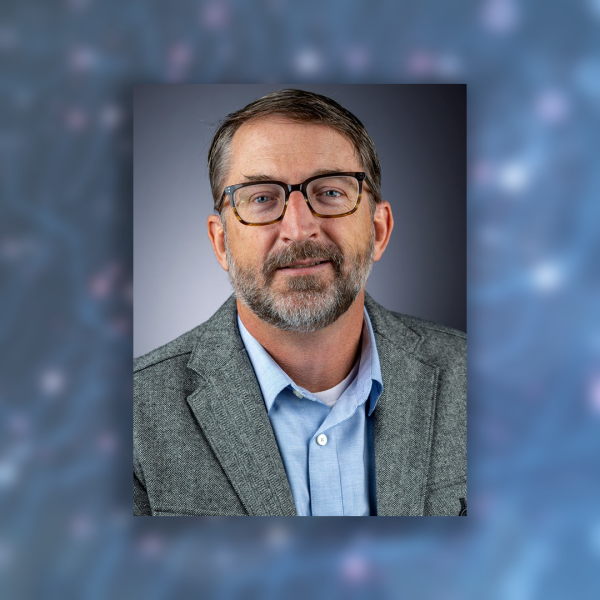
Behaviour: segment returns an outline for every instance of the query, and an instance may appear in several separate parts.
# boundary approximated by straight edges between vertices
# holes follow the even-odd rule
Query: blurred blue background
[[[1,24],[0,165],[2,216],[0,223],[1,338],[0,537],[0,591],[5,598],[178,598],[187,595],[221,598],[415,598],[512,600],[598,597],[600,582],[600,185],[600,1],[489,0],[451,3],[305,3],[302,12],[287,0],[176,2],[65,0],[59,3],[5,2]],[[133,83],[182,82],[337,83],[468,83],[468,158],[469,515],[468,519],[136,519],[131,518],[132,203],[131,96]]]

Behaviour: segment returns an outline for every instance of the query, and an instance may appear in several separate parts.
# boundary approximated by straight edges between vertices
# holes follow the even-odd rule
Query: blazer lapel
[[[257,380],[237,328],[235,300],[231,298],[214,316],[191,356],[188,367],[202,375],[203,381],[187,400],[207,440],[249,515],[254,516],[292,516],[296,514],[294,502],[279,451]]]
[[[429,467],[438,376],[439,369],[422,361],[413,353],[420,340],[420,335],[391,317],[367,296],[367,309],[374,328],[383,381],[383,391],[373,413],[377,506],[377,515],[382,516],[423,516],[425,489]]]

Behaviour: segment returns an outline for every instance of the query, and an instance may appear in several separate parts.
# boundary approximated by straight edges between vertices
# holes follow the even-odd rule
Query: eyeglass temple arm
[[[223,193],[220,199],[218,208],[216,209],[219,214],[222,211],[224,200],[227,195],[227,194],[224,190]]]

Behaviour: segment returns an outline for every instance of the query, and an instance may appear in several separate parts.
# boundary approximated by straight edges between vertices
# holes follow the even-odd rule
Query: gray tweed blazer
[[[276,441],[254,371],[238,331],[235,299],[232,295],[210,320],[171,342],[134,361],[134,444],[133,493],[134,515],[199,516],[251,515],[295,516],[294,502]],[[374,424],[377,512],[379,516],[459,515],[466,503],[466,335],[461,332],[384,309],[367,295],[365,304],[373,325],[381,366],[384,388],[373,415]]]

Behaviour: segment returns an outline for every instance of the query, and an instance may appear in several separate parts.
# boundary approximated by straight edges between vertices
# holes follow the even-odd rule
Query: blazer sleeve
[[[133,512],[134,516],[152,516],[151,509],[147,493],[141,482],[139,480],[134,471],[133,476]]]

